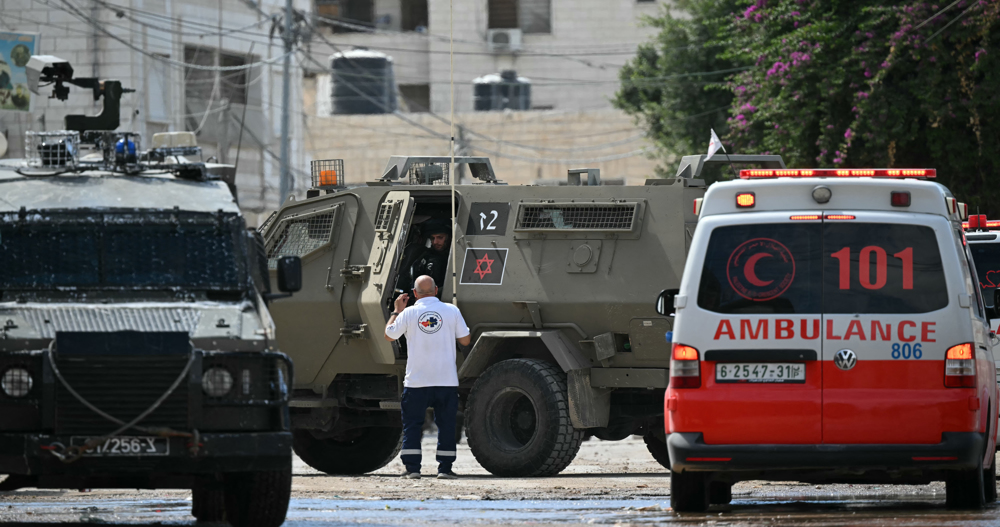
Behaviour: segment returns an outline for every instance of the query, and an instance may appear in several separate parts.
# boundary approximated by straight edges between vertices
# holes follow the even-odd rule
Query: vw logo
[[[857,358],[855,353],[849,349],[841,349],[835,354],[834,361],[835,365],[840,369],[846,371],[851,369],[857,364]]]

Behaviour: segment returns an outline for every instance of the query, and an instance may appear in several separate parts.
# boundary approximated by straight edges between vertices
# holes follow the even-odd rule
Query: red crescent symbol
[[[756,286],[761,287],[771,284],[774,280],[763,281],[758,278],[755,273],[755,264],[762,258],[767,257],[771,257],[771,254],[763,253],[758,253],[750,257],[744,265],[744,274],[748,281]]]

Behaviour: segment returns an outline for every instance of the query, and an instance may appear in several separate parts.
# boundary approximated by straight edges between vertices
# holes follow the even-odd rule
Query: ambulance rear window
[[[988,306],[992,306],[993,302],[993,290],[1000,286],[1000,244],[996,243],[970,243],[969,246],[973,259],[978,277],[979,284],[983,292],[984,301]]]
[[[741,225],[716,228],[712,233],[703,266],[698,295],[698,305],[702,308],[721,313],[775,314],[820,313],[822,279],[822,226],[819,222],[801,223],[786,223]]]
[[[948,295],[940,252],[933,228],[915,225],[827,221],[742,225],[716,228],[712,233],[703,265],[698,294],[698,306],[719,313],[766,314],[924,313],[943,308],[948,304]],[[989,275],[995,287],[1000,286],[1000,243],[994,252],[997,272]]]
[[[825,313],[922,313],[944,308],[948,303],[948,294],[939,248],[933,229],[925,226],[881,223],[825,222],[823,241],[823,305]]]

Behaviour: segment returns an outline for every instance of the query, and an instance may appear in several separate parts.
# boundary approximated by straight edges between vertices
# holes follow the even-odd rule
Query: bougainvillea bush
[[[976,210],[996,216],[1000,211],[1000,96],[1000,0],[967,0],[936,2],[760,0],[739,2],[733,11],[708,22],[714,32],[708,44],[728,65],[747,65],[751,68],[726,75],[724,89],[732,98],[723,141],[731,150],[742,153],[779,153],[790,167],[938,167],[939,179]],[[648,109],[620,106],[649,120]],[[707,143],[707,129],[701,135],[692,139],[696,145]]]

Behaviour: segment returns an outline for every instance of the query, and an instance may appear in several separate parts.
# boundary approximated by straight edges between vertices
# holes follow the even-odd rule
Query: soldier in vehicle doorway
[[[409,270],[409,279],[406,285],[407,289],[412,289],[416,278],[425,275],[432,277],[438,289],[443,288],[447,268],[452,228],[450,220],[444,219],[432,219],[422,223],[422,234],[428,239],[428,245],[413,262]]]

